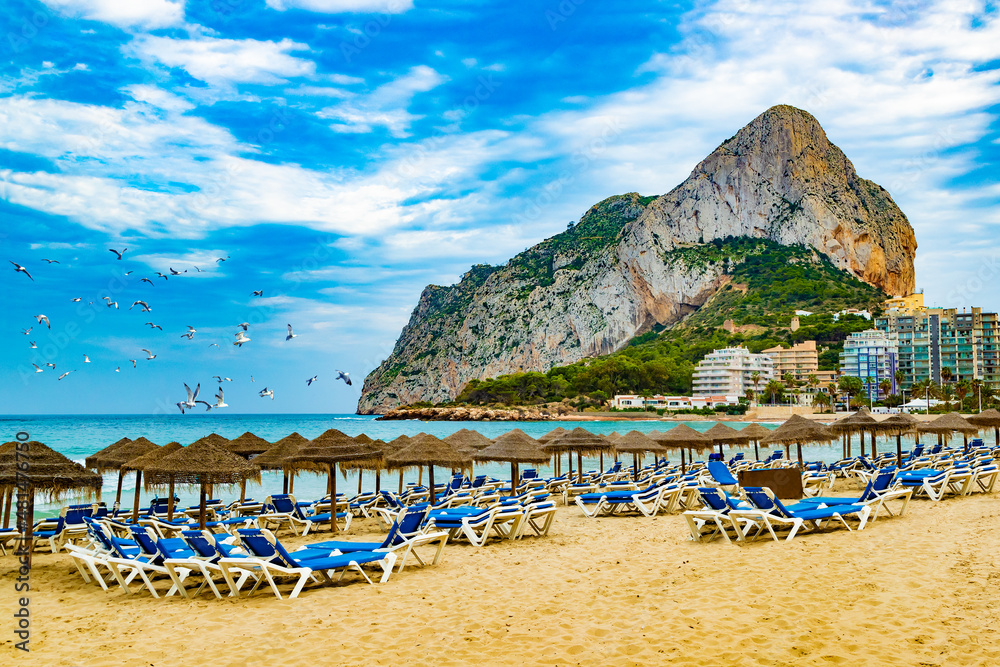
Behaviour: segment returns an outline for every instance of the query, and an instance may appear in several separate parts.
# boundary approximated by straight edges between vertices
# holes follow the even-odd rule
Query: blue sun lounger
[[[839,520],[848,530],[852,530],[843,517],[854,515],[861,521],[858,530],[864,529],[872,508],[863,504],[842,504],[818,507],[809,503],[799,503],[786,508],[768,487],[744,487],[744,491],[750,503],[763,512],[761,515],[773,539],[779,541],[773,527],[790,527],[791,529],[785,541],[790,541],[800,529],[810,524],[819,529],[833,519]]]

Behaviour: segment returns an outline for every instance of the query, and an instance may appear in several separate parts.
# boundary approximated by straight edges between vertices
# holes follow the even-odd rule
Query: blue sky
[[[603,197],[624,192],[661,195],[683,180],[701,158],[770,105],[787,102],[812,112],[864,176],[886,186],[916,228],[918,281],[932,304],[997,308],[1000,138],[1000,22],[993,2],[772,2],[449,2],[405,0],[11,0],[0,7],[5,32],[0,80],[0,200],[4,326],[0,330],[3,413],[145,413],[175,410],[186,382],[214,395],[213,374],[234,378],[223,386],[232,412],[353,412],[364,376],[388,354],[425,284],[453,284],[473,263],[497,263],[561,229]],[[236,323],[249,321],[251,343],[234,348]],[[334,381],[335,368],[351,372],[353,387]],[[153,308],[148,315],[127,307],[140,298]],[[14,272],[9,260],[28,267],[35,280]],[[192,341],[180,337],[189,324],[199,330]],[[266,385],[275,391],[274,401],[256,395]],[[35,323],[36,314],[47,314],[53,329]],[[120,262],[106,249],[129,248]],[[299,337],[284,341],[287,322]],[[170,267],[186,273],[163,280]]]

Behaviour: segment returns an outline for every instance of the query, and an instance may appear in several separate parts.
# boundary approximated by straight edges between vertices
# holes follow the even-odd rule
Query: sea
[[[685,423],[696,430],[703,432],[715,424],[710,421],[679,422],[670,420],[503,422],[472,422],[399,420],[379,421],[376,417],[351,414],[297,414],[249,415],[212,413],[200,415],[90,415],[0,416],[0,443],[14,440],[17,435],[39,441],[83,465],[86,457],[123,437],[136,438],[143,436],[160,446],[172,441],[186,445],[213,432],[232,440],[248,430],[272,443],[294,432],[311,439],[332,427],[352,436],[363,433],[374,439],[389,441],[401,435],[411,436],[425,432],[441,438],[466,427],[492,439],[516,427],[536,439],[557,427],[572,429],[579,426],[592,432],[606,435],[615,432],[665,430],[679,423]],[[296,500],[318,499],[326,493],[327,477],[301,472],[293,483]],[[282,472],[263,472],[261,484],[248,483],[247,496],[259,499],[282,490]],[[829,446],[807,446],[803,448],[805,460],[835,461],[841,457],[840,443]],[[53,516],[63,506],[78,499],[65,495],[56,502],[39,499],[36,503],[36,517]],[[501,463],[475,465],[475,473],[509,479],[509,465]],[[135,487],[134,474],[127,474],[123,480],[121,507],[132,507]],[[111,505],[114,499],[118,473],[105,474],[101,499]],[[358,473],[352,471],[338,479],[338,491],[354,494],[358,486]],[[198,488],[177,487],[181,506],[194,505],[198,499]],[[398,473],[382,473],[382,487],[392,489],[398,485]],[[239,488],[223,487],[215,494],[226,501],[238,496]],[[362,472],[361,487],[371,491],[375,487],[374,473]],[[601,463],[599,456],[584,457],[584,470],[596,470]],[[752,458],[754,450],[725,446],[726,458],[739,451]],[[418,481],[418,471],[406,471],[403,484]],[[156,494],[140,490],[140,504],[147,504]],[[894,441],[880,440],[878,449],[887,451],[895,447]],[[542,476],[552,475],[551,465],[536,466]],[[434,481],[441,483],[448,477],[448,471],[441,471]],[[732,428],[742,428],[744,422],[727,422]],[[605,455],[604,466],[610,466],[611,458]]]

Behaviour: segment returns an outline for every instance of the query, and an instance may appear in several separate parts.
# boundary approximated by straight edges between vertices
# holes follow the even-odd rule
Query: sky
[[[681,2],[347,0],[8,0],[1,5],[0,77],[0,308],[1,413],[174,413],[188,383],[214,404],[220,375],[229,412],[353,413],[365,376],[387,356],[426,284],[453,285],[473,263],[498,263],[564,228],[604,197],[627,192],[666,194],[721,142],[773,104],[792,104],[813,113],[862,174],[887,188],[916,229],[917,283],[933,306],[998,308],[1000,168],[1000,21],[996,2],[935,1]],[[251,342],[233,346],[241,321]],[[349,372],[353,385],[335,379],[337,369]]]

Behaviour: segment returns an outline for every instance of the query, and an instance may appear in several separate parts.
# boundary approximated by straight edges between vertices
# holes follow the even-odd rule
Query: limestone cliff
[[[767,238],[782,244],[810,246],[829,257],[834,265],[891,294],[910,294],[914,285],[915,236],[906,218],[883,188],[858,176],[846,155],[830,142],[816,119],[800,109],[778,105],[759,116],[697,165],[687,180],[661,197],[641,197],[635,193],[608,198],[592,207],[572,229],[546,240],[499,267],[476,265],[454,287],[427,286],[389,358],[366,378],[358,412],[379,414],[399,405],[423,401],[437,402],[453,398],[469,380],[528,370],[544,371],[556,365],[611,352],[656,325],[672,325],[704,303],[724,281],[723,265],[684,265],[671,250],[720,238],[745,236]]]

